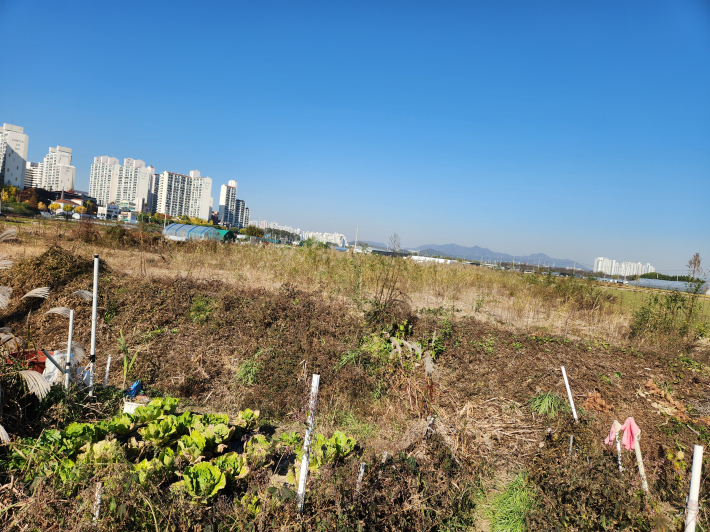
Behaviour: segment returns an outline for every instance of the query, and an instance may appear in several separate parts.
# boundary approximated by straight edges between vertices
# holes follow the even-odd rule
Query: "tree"
[[[69,204],[65,204],[62,208],[63,211],[68,213],[74,210],[74,208],[73,206]]]
[[[41,211],[47,211],[47,207],[44,203],[40,201],[37,206],[37,208]]]
[[[96,214],[96,206],[92,201],[88,200],[87,200],[84,205],[86,209],[86,212],[90,214]]]
[[[388,249],[392,251],[397,252],[401,251],[401,246],[400,239],[397,233],[395,233],[390,237]]]
[[[52,211],[56,211],[60,209],[61,207],[61,205],[57,203],[51,203],[49,206],[49,210]]]
[[[80,214],[84,214],[87,212],[87,208],[82,206],[78,206],[74,208],[74,212]]]
[[[257,227],[252,225],[250,225],[244,229],[244,234],[248,235],[246,236],[263,237],[264,233],[263,229]]]

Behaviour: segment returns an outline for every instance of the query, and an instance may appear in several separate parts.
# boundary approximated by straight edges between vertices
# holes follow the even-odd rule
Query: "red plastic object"
[[[16,360],[24,360],[30,369],[43,374],[47,362],[47,358],[42,351],[22,351],[22,352],[9,353],[9,357],[10,357]],[[49,355],[54,355],[54,351],[48,351]],[[8,358],[7,362],[11,364],[13,362]]]

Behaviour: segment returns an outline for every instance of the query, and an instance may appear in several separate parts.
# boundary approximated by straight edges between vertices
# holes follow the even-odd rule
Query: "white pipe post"
[[[65,373],[65,388],[68,393],[70,384],[71,362],[71,358],[73,337],[74,313],[74,309],[70,310],[69,323],[69,328],[67,348],[66,352]]]
[[[366,466],[366,462],[361,462],[360,464],[358,476],[356,484],[355,495],[355,501],[356,503],[359,499],[360,492]]]
[[[111,361],[111,355],[109,355],[108,358],[106,368],[104,383],[104,387],[107,387],[107,381],[109,376],[109,372]]]
[[[92,316],[91,342],[90,351],[90,368],[89,397],[93,397],[94,387],[95,357],[97,318],[97,306],[98,292],[99,270],[99,254],[94,254],[94,268],[93,291]]]
[[[615,440],[616,438],[616,443],[618,459],[618,464],[620,474],[623,471],[622,462],[621,448],[621,444],[619,436],[619,430],[617,430],[616,433]]]
[[[635,450],[637,462],[639,473],[642,483],[642,488],[647,494],[649,491],[647,479],[645,473],[645,468],[643,462],[639,443],[640,435],[640,429],[636,436],[635,441]]]
[[[94,508],[94,512],[93,523],[96,524],[99,518],[100,514],[101,505],[102,499],[102,493],[103,489],[102,482],[98,482],[96,486],[96,494]]]
[[[687,504],[686,523],[685,532],[694,532],[696,527],[698,515],[698,505],[701,476],[703,451],[703,447],[695,444],[694,449],[691,477],[690,490]]]
[[[303,454],[300,467],[299,483],[297,497],[298,512],[300,515],[303,511],[305,499],[305,492],[309,465],[310,449],[315,418],[315,414],[317,403],[317,398],[319,385],[320,375],[313,374],[308,416],[307,421],[307,427],[304,439]]]
[[[576,410],[573,399],[572,394],[565,369],[562,365],[561,368],[566,388],[568,395],[569,400],[573,414],[575,422],[578,422],[578,419]]]

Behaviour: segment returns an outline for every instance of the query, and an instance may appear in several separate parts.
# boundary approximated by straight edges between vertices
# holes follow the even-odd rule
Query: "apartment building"
[[[158,190],[157,213],[167,214],[173,217],[179,217],[184,215],[209,220],[211,216],[211,193],[212,181],[209,177],[201,176],[199,170],[192,170],[189,175],[184,175],[166,171],[160,174]]]
[[[619,263],[615,260],[604,257],[599,257],[595,259],[594,266],[594,272],[600,272],[606,275],[615,276],[626,277],[642,275],[646,273],[650,273],[655,272],[655,268],[649,263],[643,264],[639,262],[634,262],[626,261]]]
[[[28,144],[28,137],[24,132],[24,128],[22,127],[9,124],[4,124],[0,134],[0,184],[12,185],[22,190],[25,186],[25,178]]]
[[[43,163],[38,163],[27,161],[26,165],[24,183],[25,183],[24,188],[41,188],[42,183],[42,179]]]
[[[247,209],[244,201],[237,198],[237,182],[234,180],[230,180],[227,185],[222,185],[220,191],[219,208],[217,217],[218,223],[232,227],[241,228],[246,227],[248,223]]]
[[[75,167],[71,165],[72,159],[72,149],[66,147],[58,146],[55,148],[49,147],[49,152],[41,164],[41,172],[42,176],[41,183],[41,188],[51,191],[73,190],[74,186],[75,171]]]
[[[152,191],[154,171],[153,166],[146,166],[145,162],[139,159],[125,158],[122,166],[116,157],[101,156],[94,158],[94,162],[91,167],[89,194],[97,198],[99,205],[107,205],[111,203],[131,203],[136,205],[136,210],[140,212],[149,210],[152,203]]]

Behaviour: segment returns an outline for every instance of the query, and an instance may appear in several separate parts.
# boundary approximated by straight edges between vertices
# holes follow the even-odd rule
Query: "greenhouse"
[[[172,224],[163,229],[163,236],[167,239],[175,241],[202,240],[211,240],[220,241],[220,234],[214,227],[204,226],[200,226],[185,224]]]

